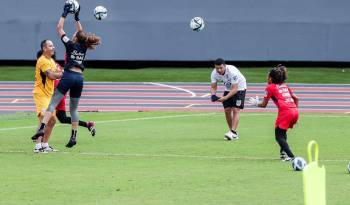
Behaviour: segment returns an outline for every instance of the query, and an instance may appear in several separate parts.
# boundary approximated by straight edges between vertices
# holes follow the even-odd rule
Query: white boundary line
[[[96,122],[97,124],[101,124],[117,122],[126,122],[144,120],[150,120],[163,119],[180,118],[189,117],[206,116],[215,115],[218,113],[200,113],[202,114],[197,114],[179,115],[173,115],[161,116],[149,117],[126,119],[108,120],[104,121],[100,121]],[[37,128],[37,125],[33,126],[27,126],[19,127],[5,128],[1,128],[0,131],[5,131],[21,129]],[[58,124],[55,126],[62,126],[62,124]]]
[[[152,117],[148,117],[128,119],[120,119],[114,120],[98,121],[95,123],[100,124],[101,124],[117,122],[127,122],[143,120],[150,120],[163,119],[180,118],[187,117],[208,116],[215,116],[221,117],[223,113],[224,112],[216,112],[212,113],[204,113],[198,114],[178,115],[157,116]],[[347,115],[303,115],[299,117],[308,117],[327,118],[349,118],[349,116]],[[278,114],[276,113],[241,113],[241,117],[258,116],[275,116]],[[21,129],[30,129],[37,128],[37,125],[33,125],[31,126],[16,127],[4,128],[0,128],[0,132],[3,131],[7,131]],[[63,124],[58,124],[55,126],[63,126]]]
[[[194,155],[172,154],[153,154],[131,153],[114,153],[92,152],[82,152],[78,153],[64,152],[54,152],[48,154],[68,154],[82,156],[92,156],[97,157],[95,156],[110,157],[129,157],[152,158],[178,158],[197,159],[220,160],[238,160],[259,161],[281,161],[277,158],[260,157],[238,156],[216,156],[198,155]],[[18,150],[16,151],[0,151],[0,154],[30,154],[33,152],[29,152]],[[320,161],[331,162],[346,162],[350,160],[346,159],[320,159]],[[36,156],[38,154],[32,153]]]
[[[166,87],[174,89],[183,91],[188,93],[191,94],[191,97],[196,97],[196,94],[193,92],[189,90],[185,89],[175,86],[168,85],[160,83],[156,83],[151,82],[147,84],[150,84],[155,85],[163,87]]]

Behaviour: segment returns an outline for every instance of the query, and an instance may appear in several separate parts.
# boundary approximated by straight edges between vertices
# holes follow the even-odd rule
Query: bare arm
[[[66,34],[63,28],[64,28],[65,17],[64,19],[64,17],[60,17],[59,21],[56,28],[58,33],[59,37],[61,37]]]
[[[62,73],[61,71],[57,72],[54,72],[50,70],[48,70],[46,71],[46,75],[49,79],[53,80],[60,79],[62,77]]]
[[[217,83],[215,82],[216,83],[211,83],[211,95],[216,95],[217,87]]]
[[[264,98],[263,98],[262,102],[258,103],[257,107],[258,106],[259,107],[266,108],[268,103],[268,100]]]
[[[225,96],[221,97],[218,101],[223,102],[230,98],[236,94],[238,90],[238,84],[232,84],[230,92]]]
[[[80,21],[76,21],[75,23],[77,32],[80,31],[84,30],[83,29],[81,24]]]

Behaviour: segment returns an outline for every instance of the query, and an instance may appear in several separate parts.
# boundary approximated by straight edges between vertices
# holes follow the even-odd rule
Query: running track
[[[222,111],[222,104],[210,102],[209,83],[151,83],[147,82],[143,83],[99,82],[86,82],[84,86],[83,96],[80,102],[79,111],[151,111],[155,110],[202,111]],[[300,112],[330,113],[350,113],[350,84],[345,85],[305,84],[288,84],[301,99],[300,106]],[[35,111],[32,95],[33,82],[0,82],[0,112]],[[257,95],[261,98],[264,94],[264,89],[266,84],[248,83],[247,98]],[[250,106],[246,103],[245,112],[268,112],[276,109],[271,101],[267,109],[263,109]],[[218,93],[223,92],[220,89]],[[219,88],[223,87],[219,84]]]

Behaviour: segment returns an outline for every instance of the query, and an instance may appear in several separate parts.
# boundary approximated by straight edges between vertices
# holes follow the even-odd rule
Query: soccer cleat
[[[283,151],[282,150],[280,157],[281,161],[292,161],[295,159],[291,157],[290,157]]]
[[[72,148],[75,144],[76,146],[77,141],[76,143],[76,138],[75,137],[71,137],[69,141],[66,145],[67,148]]]
[[[37,134],[35,134],[30,138],[34,141],[36,140],[40,137],[43,137],[44,135],[44,130],[43,129],[39,129],[36,133]]]
[[[55,152],[59,151],[50,146],[46,147],[43,147],[42,150],[48,152]]]
[[[224,135],[224,139],[230,141],[231,140],[235,140],[239,138],[237,133],[232,133],[234,132],[230,131],[228,132]]]
[[[39,153],[37,154],[42,153],[49,153],[42,148],[36,149],[35,147],[34,152],[35,153]]]
[[[283,161],[285,161],[285,158],[289,156],[285,153],[287,152],[281,151],[280,154],[280,159]]]
[[[295,159],[293,158],[288,156],[282,161],[293,161]]]
[[[95,136],[96,132],[95,123],[93,121],[89,121],[88,123],[87,121],[87,127],[90,132],[93,138]]]

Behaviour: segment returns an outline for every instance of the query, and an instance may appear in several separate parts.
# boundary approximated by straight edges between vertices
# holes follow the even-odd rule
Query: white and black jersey
[[[225,91],[230,91],[232,86],[232,84],[237,84],[238,88],[238,91],[246,90],[247,89],[246,80],[244,76],[242,74],[235,66],[231,65],[226,65],[226,67],[224,75],[220,75],[216,70],[215,67],[213,71],[212,70],[211,79],[211,83],[223,82],[225,89]]]
[[[87,49],[85,46],[78,43],[75,43],[69,39],[66,35],[62,35],[61,39],[65,46],[66,50],[65,69],[66,70],[68,70],[73,67],[77,67],[81,69],[83,71],[85,67],[84,66],[83,61],[84,61]]]

